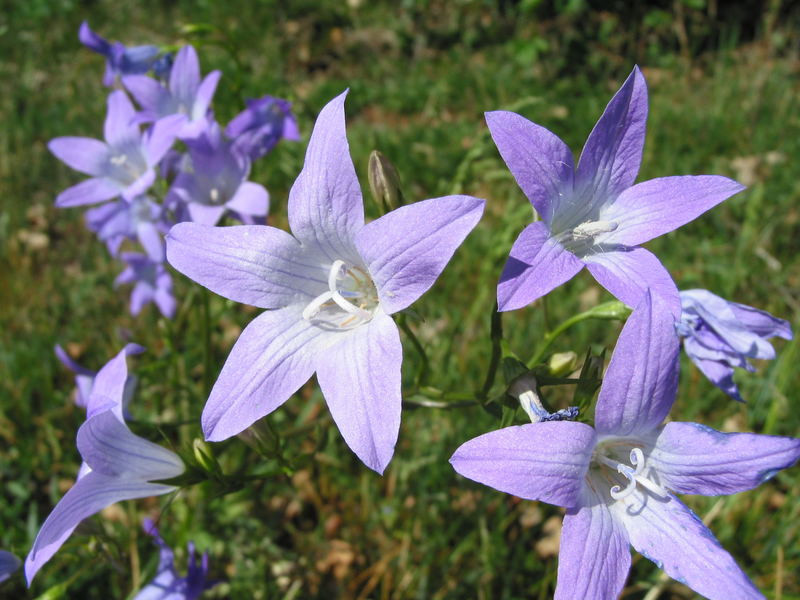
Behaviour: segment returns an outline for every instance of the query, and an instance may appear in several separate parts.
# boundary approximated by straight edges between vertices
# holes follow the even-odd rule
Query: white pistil
[[[610,459],[602,455],[597,455],[596,460],[605,465],[615,469],[620,474],[624,476],[629,480],[624,490],[617,485],[611,486],[610,493],[611,497],[616,500],[620,500],[625,498],[632,494],[636,487],[637,483],[651,492],[656,496],[664,499],[668,498],[668,494],[666,490],[650,479],[645,472],[646,461],[643,453],[640,448],[633,448],[630,453],[630,460],[631,464],[635,469]]]
[[[110,161],[113,165],[118,166],[120,166],[124,164],[127,160],[127,156],[123,154],[119,154],[112,157],[111,157]]]
[[[618,228],[618,224],[614,221],[588,221],[578,225],[571,230],[571,235],[573,239],[578,240],[590,239],[602,233],[609,233],[614,231]]]
[[[339,326],[345,326],[349,324],[355,319],[361,319],[367,322],[373,314],[361,306],[357,306],[344,297],[339,290],[337,285],[342,269],[345,265],[344,261],[338,259],[331,265],[328,276],[328,290],[313,299],[302,312],[302,317],[308,321],[318,314],[322,307],[332,302],[344,311],[352,316],[343,321]],[[362,283],[361,279],[353,272],[360,269],[346,270],[356,282]],[[344,292],[349,296],[356,298],[361,295],[357,292]]]
[[[213,203],[217,203],[219,200],[220,195],[218,189],[216,188],[212,188],[209,193],[210,198]]]

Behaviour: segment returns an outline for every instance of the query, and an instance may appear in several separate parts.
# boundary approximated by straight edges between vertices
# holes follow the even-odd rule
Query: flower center
[[[614,221],[608,221],[599,220],[595,221],[588,221],[581,223],[574,227],[567,229],[556,235],[556,238],[565,249],[577,255],[584,256],[595,243],[595,239],[598,235],[615,231],[618,227],[618,223]]]
[[[313,320],[333,327],[350,329],[370,321],[379,303],[377,291],[373,282],[368,273],[358,266],[349,266],[342,260],[338,259],[332,263],[328,275],[328,289],[310,302],[303,311],[302,316],[305,320]]]
[[[647,465],[647,461],[641,448],[637,447],[631,448],[629,458],[630,466],[617,460],[619,450],[630,445],[625,443],[613,443],[598,446],[592,459],[593,463],[599,467],[600,474],[607,483],[613,483],[609,490],[610,496],[615,500],[621,500],[631,495],[639,484],[644,488],[660,499],[668,499],[670,494],[654,479],[655,471]],[[620,474],[627,480],[624,489],[618,483]]]

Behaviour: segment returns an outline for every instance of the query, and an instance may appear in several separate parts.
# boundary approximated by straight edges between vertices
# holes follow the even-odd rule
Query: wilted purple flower
[[[658,178],[633,185],[639,169],[644,141],[647,112],[647,92],[645,79],[636,66],[628,79],[611,100],[588,138],[576,170],[571,152],[564,142],[548,130],[512,112],[500,111],[486,113],[486,120],[499,151],[520,186],[542,219],[527,226],[513,245],[498,286],[499,310],[517,309],[527,305],[573,277],[585,266],[603,287],[629,306],[637,305],[646,289],[665,297],[676,319],[680,309],[677,289],[669,274],[655,256],[639,245],[683,225],[744,188],[736,182],[722,176],[682,176]]]
[[[0,583],[8,579],[20,566],[21,562],[17,556],[10,552],[4,550],[0,550]]]
[[[153,201],[150,197],[144,195],[128,200],[120,200],[87,210],[86,219],[88,228],[97,234],[99,239],[105,242],[112,256],[117,256],[120,246],[125,239],[137,240],[152,260],[161,262],[165,259],[163,237],[172,225],[167,220],[166,212],[162,206]]]
[[[133,600],[194,600],[200,596],[204,590],[210,589],[218,582],[212,581],[206,581],[208,573],[208,553],[203,553],[199,566],[196,561],[194,544],[190,542],[188,546],[189,551],[188,570],[186,577],[179,576],[174,566],[174,555],[173,551],[160,535],[155,523],[147,517],[143,524],[145,532],[153,538],[160,550],[160,558],[156,576],[152,581],[139,591]]]
[[[42,525],[24,566],[29,585],[37,572],[63,544],[82,520],[118,501],[160,495],[174,491],[176,487],[150,482],[170,479],[178,476],[184,472],[183,462],[176,454],[133,434],[124,423],[123,414],[124,397],[128,375],[125,358],[128,351],[127,346],[98,373],[87,402],[87,420],[79,429],[77,437],[78,449],[84,461],[75,484],[62,498]]]
[[[99,390],[107,389],[109,380],[113,384],[117,377],[116,373],[120,359],[124,364],[124,356],[138,354],[144,351],[143,347],[137,344],[130,343],[125,346],[121,352],[98,372],[93,371],[77,363],[69,355],[60,345],[55,345],[55,353],[59,361],[66,367],[75,374],[75,383],[76,387],[75,404],[86,409],[96,380],[100,379]],[[137,380],[134,375],[129,375],[125,381],[122,396],[122,414],[126,413],[126,408],[136,388]],[[109,396],[108,392],[104,392],[103,396]]]
[[[775,349],[766,339],[776,336],[789,340],[793,338],[789,322],[775,317],[766,312],[741,304],[730,302],[703,289],[680,291],[682,310],[680,321],[676,325],[677,334],[684,338],[684,349],[689,357],[714,385],[736,400],[743,401],[733,377],[734,368],[742,368],[752,372],[756,369],[746,359],[775,359]]]
[[[742,433],[722,433],[696,423],[676,422],[661,424],[673,404],[677,388],[679,347],[670,311],[657,296],[647,293],[625,325],[613,354],[600,391],[595,413],[595,428],[574,421],[544,422],[505,428],[478,437],[460,446],[450,461],[459,474],[507,493],[568,508],[561,535],[556,599],[605,599],[619,597],[631,564],[629,544],[673,577],[707,598],[722,600],[763,597],[697,516],[671,492],[707,495],[723,495],[751,489],[798,461],[800,447],[799,439]]]
[[[156,62],[159,51],[158,46],[148,45],[127,48],[119,42],[109,42],[90,29],[88,23],[84,20],[79,29],[79,39],[86,47],[106,57],[106,68],[104,76],[104,85],[113,86],[118,76],[146,73]]]
[[[298,141],[300,137],[295,116],[291,113],[291,102],[265,94],[261,99],[247,99],[247,108],[233,119],[226,128],[225,133],[228,138],[232,139],[236,150],[249,157],[253,161],[267,154],[282,139]]]
[[[123,78],[123,83],[143,109],[136,118],[141,121],[155,121],[171,115],[180,115],[182,125],[178,135],[182,138],[191,138],[203,132],[207,126],[207,113],[221,74],[221,71],[212,71],[201,82],[198,55],[191,45],[183,47],[177,54],[169,74],[169,83],[166,87],[154,79],[141,75],[132,75]]]
[[[268,310],[251,322],[237,341],[213,389],[201,417],[206,438],[215,442],[235,435],[285,402],[315,372],[333,418],[348,445],[367,466],[381,473],[392,458],[400,423],[402,349],[397,328],[390,315],[407,307],[431,287],[459,245],[480,219],[485,201],[466,196],[449,196],[407,205],[365,225],[362,198],[345,135],[344,93],[327,104],[319,115],[308,146],[304,167],[290,192],[288,211],[292,235],[269,226],[206,227],[189,222],[174,226],[167,237],[167,260],[178,270],[220,295]]]
[[[55,206],[66,207],[98,203],[121,195],[125,200],[130,200],[144,193],[152,184],[155,178],[154,167],[174,142],[178,124],[175,119],[163,119],[143,135],[140,131],[139,126],[132,122],[135,111],[125,92],[118,90],[111,93],[108,98],[108,109],[104,129],[105,142],[90,138],[78,137],[59,137],[50,141],[48,147],[55,156],[75,170],[88,174],[92,177],[58,194]]]
[[[130,300],[130,313],[135,316],[150,302],[154,302],[163,316],[173,318],[176,308],[176,302],[172,293],[172,279],[163,262],[155,261],[143,254],[128,252],[123,252],[121,258],[129,265],[115,278],[115,285],[135,283]]]
[[[227,210],[246,215],[265,217],[268,211],[269,197],[267,190],[262,186],[253,182],[246,181],[250,170],[250,162],[248,158],[232,150],[231,143],[224,140],[217,124],[213,122],[204,133],[192,140],[187,140],[191,165],[190,171],[181,171],[172,184],[166,203],[183,203],[187,210],[191,220],[206,225],[215,225]]]

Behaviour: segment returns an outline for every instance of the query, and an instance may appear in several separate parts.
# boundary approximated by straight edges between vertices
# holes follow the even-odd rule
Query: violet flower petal
[[[391,317],[378,312],[368,324],[348,334],[340,341],[315,357],[318,382],[335,423],[349,447],[370,468],[381,475],[392,458],[399,431],[401,416],[401,375],[402,349],[398,329]]]
[[[136,111],[124,90],[116,90],[110,93],[107,100],[107,113],[104,125],[104,136],[109,145],[116,148],[124,148],[130,146],[139,146],[140,136],[139,127],[133,121]]]
[[[555,134],[515,113],[507,111],[493,111],[485,113],[485,118],[492,137],[503,159],[522,190],[531,202],[542,219],[549,226],[557,209],[564,190],[572,191],[574,166],[572,153],[566,144]]]
[[[262,185],[249,181],[245,181],[239,187],[233,197],[226,204],[226,208],[243,214],[257,216],[267,216],[269,207],[269,195],[266,189]]]
[[[531,500],[536,500],[567,507],[578,506],[584,481],[597,438],[593,429],[584,423],[565,421],[552,421],[504,428],[484,434],[461,445],[451,457],[450,462],[455,470],[463,476],[501,491]]]
[[[73,169],[92,176],[101,176],[105,174],[107,165],[110,155],[108,147],[104,142],[95,139],[83,137],[61,137],[51,140],[48,144],[48,149],[60,160]]]
[[[70,187],[59,193],[54,204],[60,208],[65,208],[98,203],[106,201],[120,195],[121,189],[119,184],[106,178],[97,177],[93,177]]]
[[[500,311],[513,310],[524,307],[574,277],[583,268],[584,263],[572,253],[566,250],[553,238],[544,222],[536,221],[527,226],[518,237],[513,246],[500,278],[497,288],[498,307]]]
[[[180,49],[175,57],[170,75],[169,85],[169,89],[173,96],[180,102],[187,103],[187,111],[191,106],[200,82],[200,73],[199,60],[196,52],[192,45],[187,45]]]
[[[205,116],[207,112],[219,81],[222,75],[221,71],[216,70],[207,74],[196,90],[196,92],[191,110],[190,117],[193,121],[201,119]]]
[[[674,401],[677,390],[679,369],[679,341],[674,332],[674,319],[659,297],[646,292],[643,300],[636,308],[624,326],[613,353],[599,393],[595,415],[595,425],[598,433],[622,436],[641,434],[645,435],[660,424],[668,413]]]
[[[0,550],[0,583],[8,579],[20,566],[21,562],[17,556],[10,552],[4,550]]]
[[[729,306],[732,311],[741,324],[755,334],[764,338],[768,338],[777,336],[787,340],[794,339],[789,321],[778,318],[765,311],[752,307],[738,303],[730,302]]]
[[[430,288],[439,276],[457,249],[481,218],[485,201],[468,196],[448,196],[418,202],[400,207],[367,224],[356,234],[355,243],[360,255],[366,262],[379,295],[381,306],[387,314],[392,314],[409,306]]]

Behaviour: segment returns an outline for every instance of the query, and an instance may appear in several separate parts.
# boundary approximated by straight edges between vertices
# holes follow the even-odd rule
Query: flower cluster
[[[91,177],[59,193],[55,204],[60,207],[97,205],[86,212],[87,226],[125,266],[115,284],[134,284],[129,307],[134,316],[152,301],[164,316],[172,318],[176,309],[171,276],[165,267],[164,236],[172,225],[186,220],[215,225],[225,216],[251,223],[266,219],[270,199],[265,187],[249,180],[252,162],[268,153],[282,139],[300,139],[289,102],[269,96],[249,101],[247,108],[234,118],[224,130],[215,120],[210,106],[222,72],[214,71],[201,78],[198,55],[192,46],[184,46],[173,56],[152,45],[127,48],[119,42],[109,43],[83,23],[78,34],[83,45],[107,58],[104,84],[124,87],[109,93],[103,140],[81,137],[58,137],[49,142],[50,151],[70,167]],[[137,244],[142,252],[120,251],[126,241]]]

